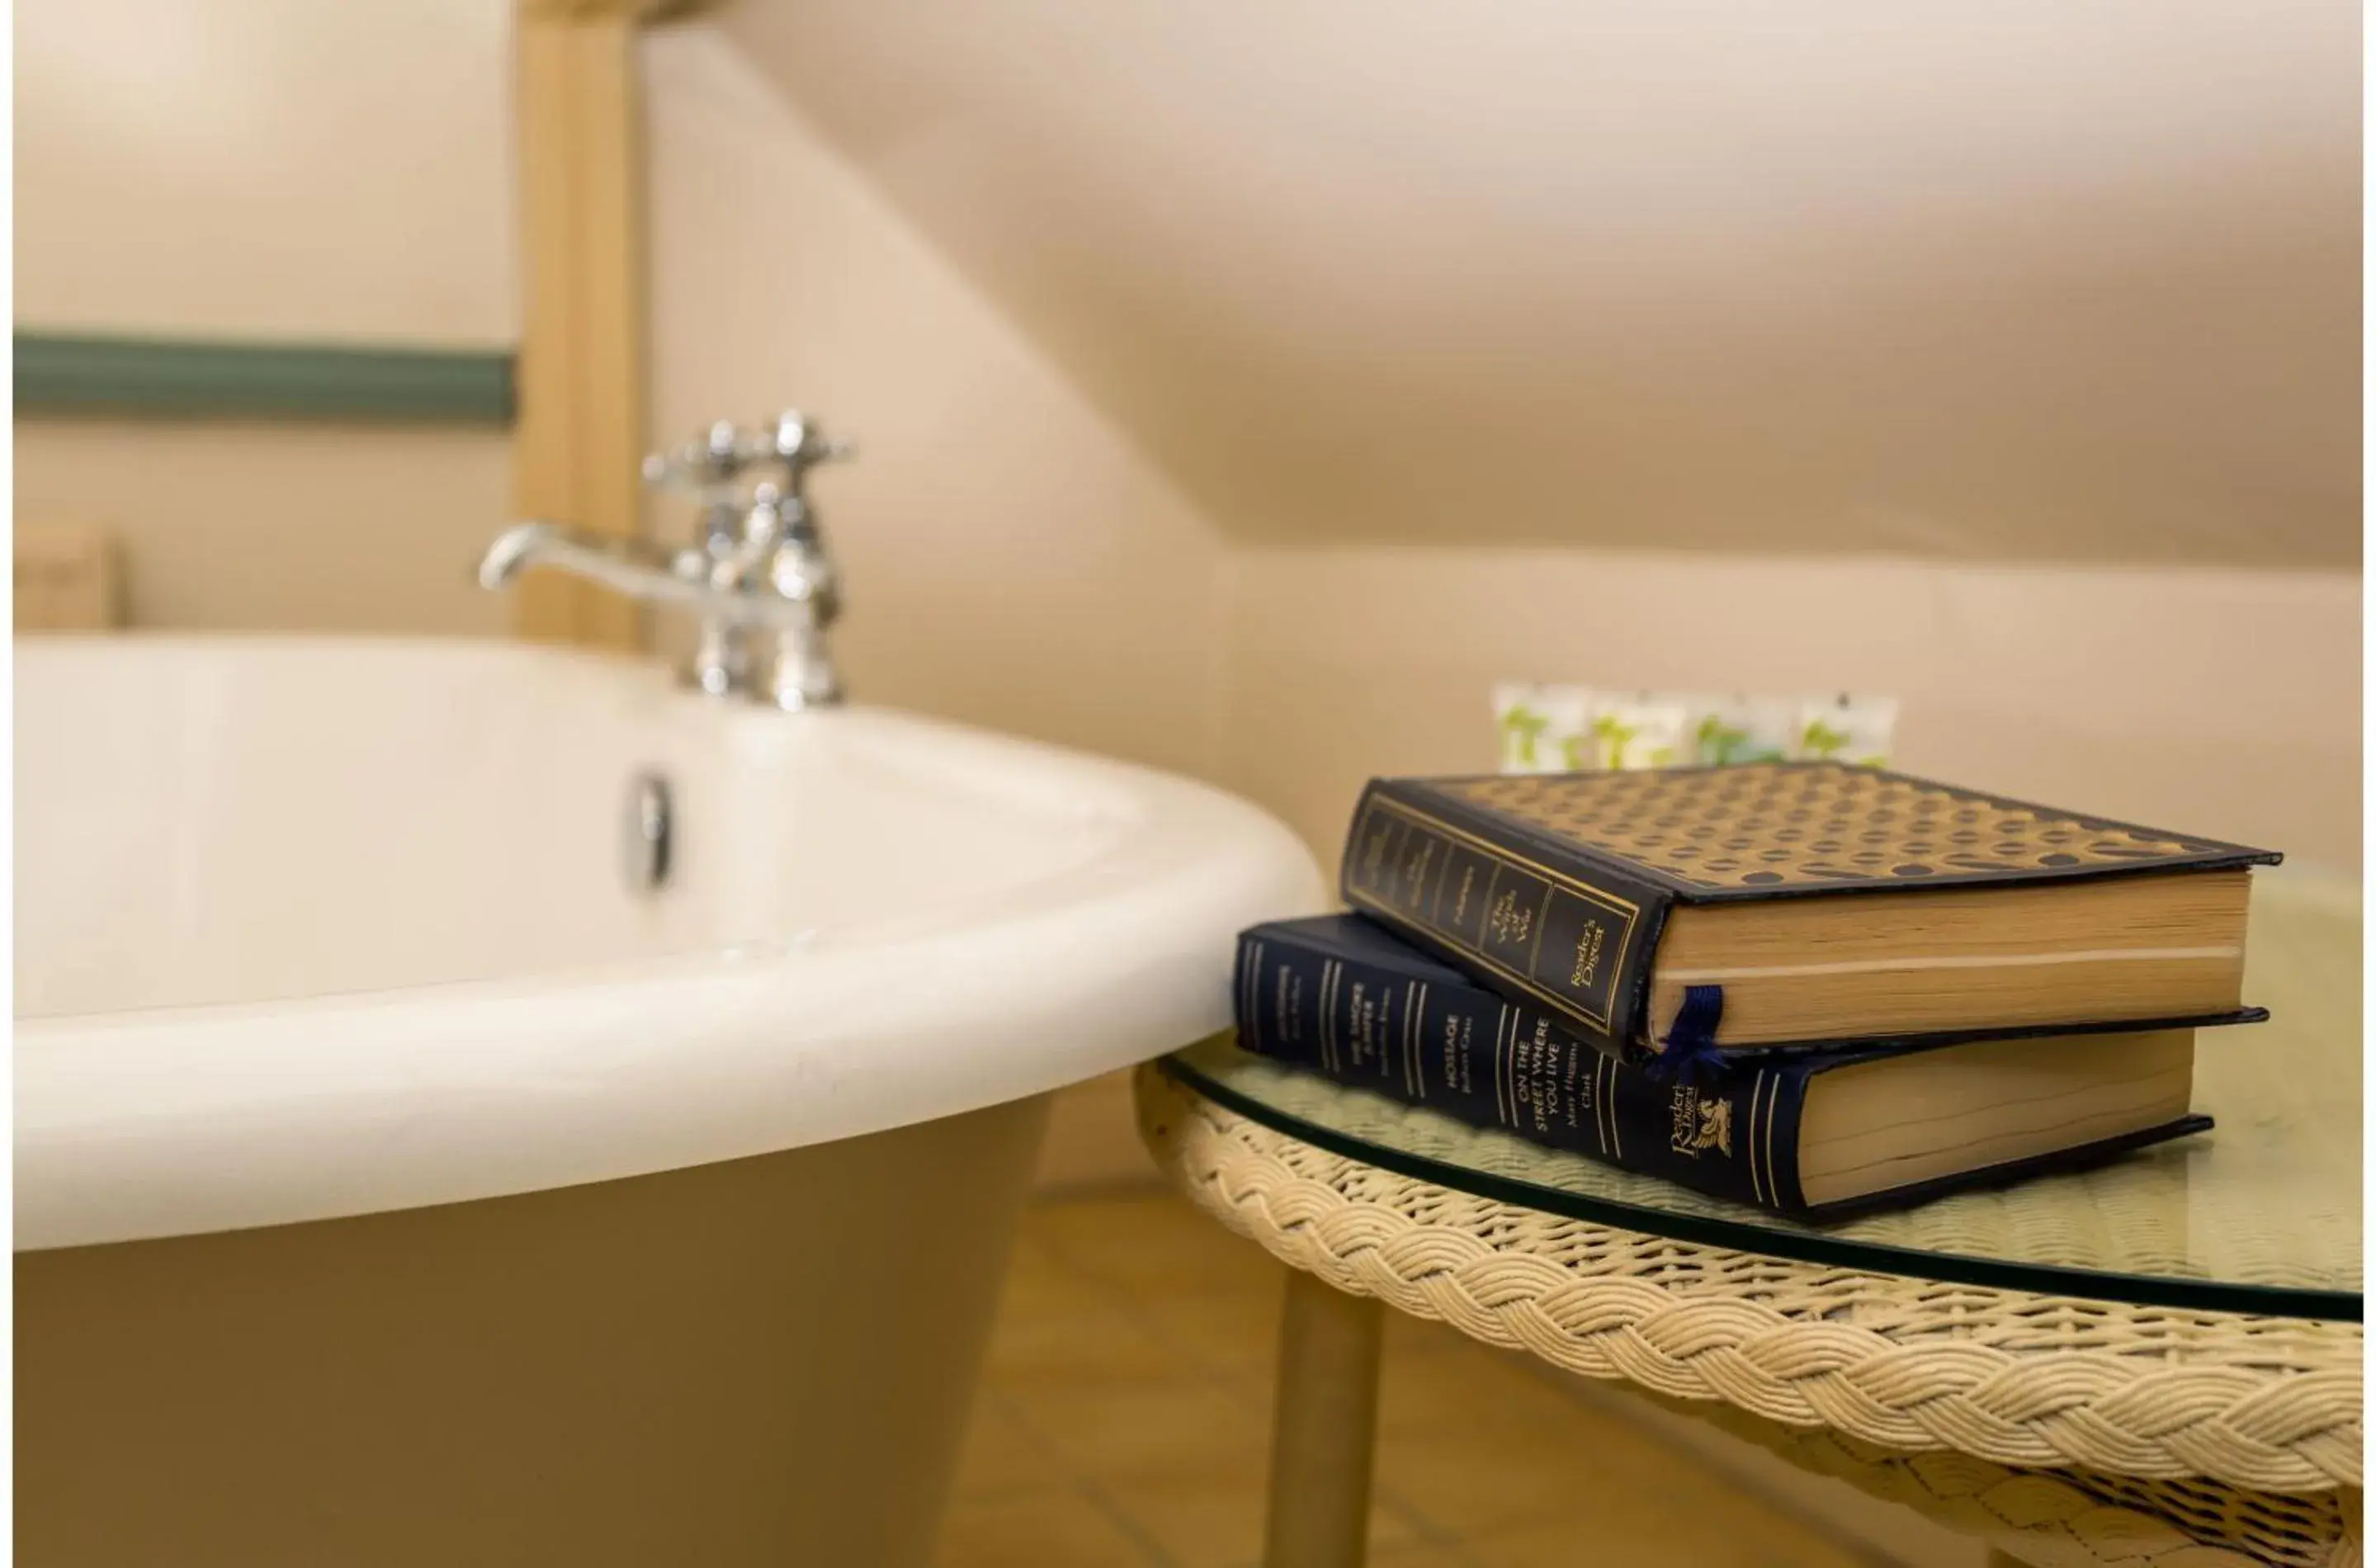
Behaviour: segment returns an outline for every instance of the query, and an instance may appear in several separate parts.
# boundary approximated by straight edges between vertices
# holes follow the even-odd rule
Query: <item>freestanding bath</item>
[[[1247,921],[1318,907],[1315,868],[1285,829],[1246,804],[1175,777],[865,707],[789,715],[679,692],[653,666],[502,645],[126,638],[20,641],[17,656],[17,1550],[26,1564],[920,1563],[926,1558],[1049,1090],[1183,1043],[1225,1023],[1230,934]]]

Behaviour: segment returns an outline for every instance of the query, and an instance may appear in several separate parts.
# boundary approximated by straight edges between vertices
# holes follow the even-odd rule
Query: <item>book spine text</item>
[[[1496,830],[1494,824],[1405,783],[1374,779],[1358,805],[1342,862],[1340,887],[1346,902],[1510,995],[1530,998],[1557,1012],[1565,1026],[1615,1054],[1644,1039],[1648,977],[1669,896],[1603,867]]]
[[[1543,1010],[1515,1004],[1478,988],[1444,983],[1431,967],[1424,975],[1300,942],[1276,926],[1246,932],[1238,953],[1236,1006],[1240,1045],[1249,1051],[1482,1127],[1505,1130],[1549,1147],[1577,1153],[1727,1199],[1789,1212],[1802,1207],[1796,1172],[1797,1123],[1806,1077],[1786,1067],[1756,1070],[1705,1084],[1667,1082],[1583,1042]]]

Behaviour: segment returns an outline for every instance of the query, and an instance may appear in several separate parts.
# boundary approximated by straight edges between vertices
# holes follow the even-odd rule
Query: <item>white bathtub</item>
[[[1231,933],[1245,922],[1318,907],[1323,888],[1302,848],[1256,809],[1182,778],[864,707],[790,717],[689,696],[645,664],[496,645],[138,638],[19,641],[16,679],[18,1547],[58,1561],[497,1561],[660,1562],[921,1560],[1048,1091],[1183,1043],[1225,1023]],[[634,887],[621,854],[632,779],[665,778],[673,823],[668,880]]]

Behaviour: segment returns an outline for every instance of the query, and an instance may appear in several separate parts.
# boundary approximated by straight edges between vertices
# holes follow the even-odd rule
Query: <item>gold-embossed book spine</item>
[[[1652,956],[1672,894],[1566,846],[1519,831],[1416,780],[1372,779],[1356,808],[1341,868],[1340,890],[1346,903],[1513,998],[1542,1004],[1602,1052],[1622,1059],[1643,1039]]]

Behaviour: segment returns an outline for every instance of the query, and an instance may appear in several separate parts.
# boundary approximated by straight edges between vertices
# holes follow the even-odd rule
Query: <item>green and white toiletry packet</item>
[[[1842,695],[1825,701],[1808,701],[1800,708],[1799,739],[1793,755],[1803,760],[1835,760],[1863,766],[1886,766],[1891,757],[1899,706],[1895,699]]]
[[[1501,742],[1501,772],[1515,773],[1585,771],[1598,766],[1590,756],[1589,738],[1593,697],[1587,687],[1511,683],[1496,685],[1493,695],[1497,729]]]
[[[1701,695],[1685,699],[1691,762],[1703,766],[1725,766],[1785,760],[1794,755],[1800,726],[1799,700],[1734,694],[1721,696]]]
[[[1503,682],[1492,690],[1503,773],[1611,770],[1681,766],[1726,766],[1781,760],[1838,760],[1860,766],[1886,766],[1892,752],[1899,706],[1895,699],[1843,694],[1820,698],[1766,695],[1610,692],[1572,684]]]
[[[1592,732],[1596,767],[1610,770],[1626,770],[1677,766],[1691,760],[1688,734],[1689,712],[1683,701],[1646,693],[1627,696],[1604,695],[1593,704]]]

